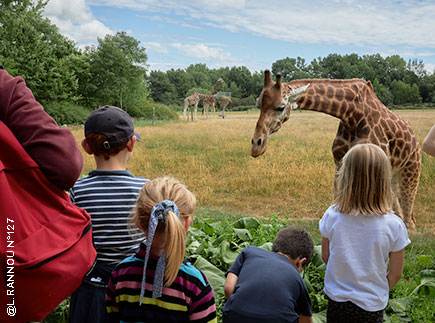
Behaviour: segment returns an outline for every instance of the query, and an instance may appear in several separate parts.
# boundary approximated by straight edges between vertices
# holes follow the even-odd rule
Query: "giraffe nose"
[[[256,145],[259,146],[261,146],[262,141],[260,137],[257,141]],[[251,142],[252,145],[254,145],[254,139],[252,139]]]

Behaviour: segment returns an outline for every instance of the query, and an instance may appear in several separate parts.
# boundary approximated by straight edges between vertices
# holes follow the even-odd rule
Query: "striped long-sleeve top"
[[[146,246],[142,244],[136,255],[127,258],[116,267],[112,274],[106,296],[106,307],[112,322],[216,322],[216,309],[213,291],[207,279],[203,273],[191,264],[190,260],[185,260],[181,266],[174,282],[168,287],[162,287],[162,296],[156,299],[152,299],[153,277],[159,257],[151,253],[147,264],[145,294],[141,306],[139,303]]]
[[[127,220],[135,205],[140,191],[147,179],[133,176],[129,171],[123,170],[114,171],[92,170],[87,177],[79,179],[70,191],[70,197],[72,202],[88,212],[91,216],[94,246],[97,252],[97,261],[101,263],[112,264],[117,264],[127,256],[134,254],[140,243],[145,237],[143,233],[139,230],[132,232],[128,230]]]

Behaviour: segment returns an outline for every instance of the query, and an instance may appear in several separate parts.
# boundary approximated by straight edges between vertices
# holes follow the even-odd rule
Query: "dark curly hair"
[[[272,251],[276,252],[280,252],[290,257],[291,259],[295,259],[299,256],[307,259],[306,266],[310,262],[313,255],[314,249],[314,244],[312,238],[306,230],[300,227],[292,226],[281,229],[278,233],[273,243]]]

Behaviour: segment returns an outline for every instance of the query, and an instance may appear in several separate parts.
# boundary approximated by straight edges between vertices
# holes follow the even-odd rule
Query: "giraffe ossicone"
[[[287,104],[290,108],[290,110],[294,110],[297,109],[298,105],[297,107],[296,101],[299,97],[300,95],[306,91],[310,84],[308,83],[307,85],[303,86],[293,89],[286,94],[285,94],[283,98],[283,102],[287,107]]]

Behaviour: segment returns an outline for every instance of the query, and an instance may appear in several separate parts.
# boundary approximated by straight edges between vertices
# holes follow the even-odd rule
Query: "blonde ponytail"
[[[196,198],[187,188],[176,179],[168,177],[163,177],[145,183],[141,191],[134,211],[132,215],[133,219],[130,221],[136,224],[148,236],[145,243],[146,249],[144,264],[144,271],[139,302],[141,304],[144,293],[146,281],[146,267],[154,236],[157,235],[164,245],[165,250],[158,261],[156,271],[154,278],[153,298],[159,298],[162,292],[162,282],[166,288],[173,283],[178,274],[179,269],[184,259],[184,255],[186,247],[185,242],[185,237],[187,224],[186,221],[191,221],[196,203]]]
[[[185,241],[185,227],[180,218],[175,215],[172,211],[168,211],[166,221],[166,230],[165,234],[166,238],[166,266],[164,275],[165,279],[164,287],[170,286],[174,281],[178,273],[178,271],[184,259],[185,250],[186,246]]]

